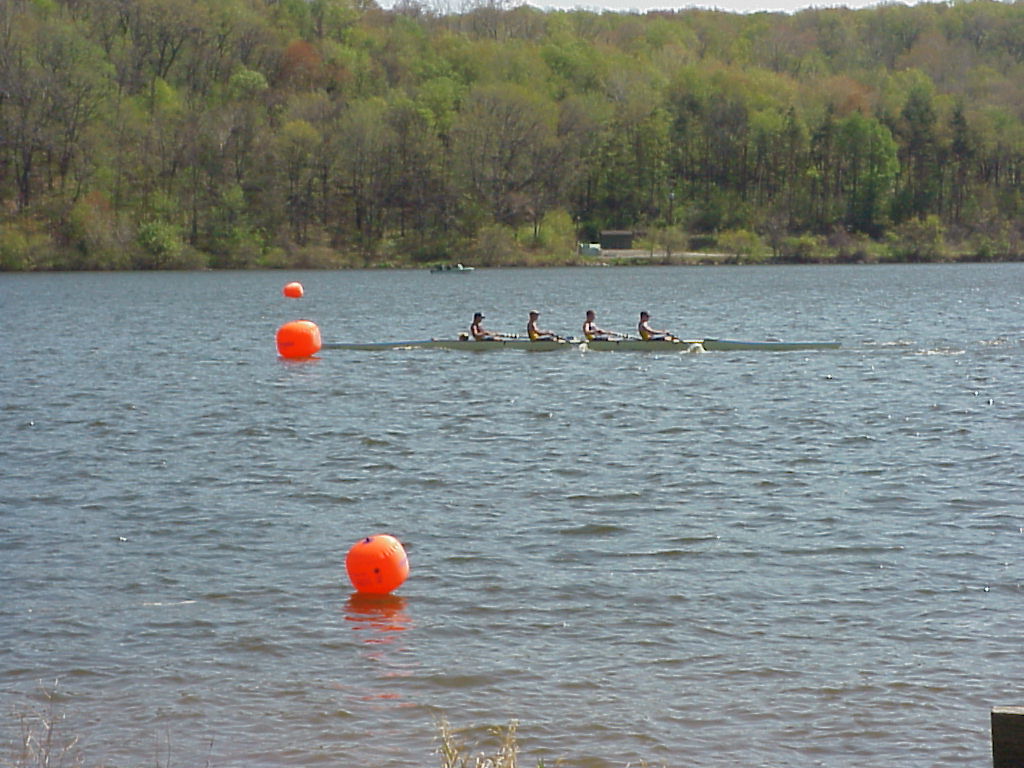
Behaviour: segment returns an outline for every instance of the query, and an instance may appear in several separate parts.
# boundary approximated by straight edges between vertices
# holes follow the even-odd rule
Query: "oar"
[[[605,339],[598,339],[601,341],[607,341],[626,340],[631,341],[642,340],[637,337],[631,336],[628,334],[610,331],[606,331],[600,334],[609,337]]]
[[[633,341],[668,341],[676,343],[683,343],[683,340],[671,334],[666,334],[663,338],[653,339],[644,339],[638,336],[627,336],[626,339]]]
[[[489,332],[488,334],[489,338],[482,341],[498,341],[517,340],[521,338],[519,335],[513,334],[506,334],[495,332]]]
[[[567,338],[563,337],[559,335],[551,333],[552,334],[543,334],[544,336],[548,336],[551,338],[545,338],[531,339],[531,341],[555,341],[561,343],[570,343],[574,340]]]
[[[607,332],[606,334],[602,334],[605,338],[589,340],[585,338],[580,340],[581,343],[592,341],[602,342],[635,341],[641,341],[641,338],[622,333],[612,332]]]

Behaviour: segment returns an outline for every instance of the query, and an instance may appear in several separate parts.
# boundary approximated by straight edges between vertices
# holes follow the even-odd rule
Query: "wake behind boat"
[[[812,350],[832,350],[841,348],[841,342],[829,341],[749,341],[718,339],[704,339],[701,343],[706,351],[789,351]]]

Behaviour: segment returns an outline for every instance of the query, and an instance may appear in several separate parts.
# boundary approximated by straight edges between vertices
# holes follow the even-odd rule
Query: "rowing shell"
[[[324,343],[322,349],[362,350],[366,351],[421,348],[430,349],[448,349],[474,351],[489,351],[497,349],[518,349],[528,351],[552,351],[562,349],[575,349],[579,345],[574,341],[535,341],[526,338],[502,340],[481,341],[462,339],[432,339],[408,341],[357,343]]]
[[[573,349],[584,349],[596,351],[692,352],[709,351],[790,351],[840,348],[840,342],[801,341],[797,342],[773,341],[749,341],[714,339],[679,341],[628,339],[600,341],[588,341],[575,339],[556,341],[532,341],[528,339],[514,339],[487,341],[459,339],[426,339],[406,341],[349,343],[324,343],[322,349],[374,351],[400,349],[444,349],[474,351],[489,351],[499,349],[515,349],[527,351],[549,351]]]
[[[841,343],[835,342],[801,341],[797,342],[773,341],[750,341],[715,339],[691,340],[661,340],[619,339],[613,340],[579,342],[587,348],[596,351],[659,351],[682,352],[721,351],[788,351],[822,349],[838,349]]]
[[[624,339],[580,341],[581,345],[590,350],[602,351],[689,352],[703,352],[702,342],[698,340],[687,341],[683,340],[645,340],[637,338],[628,338]]]

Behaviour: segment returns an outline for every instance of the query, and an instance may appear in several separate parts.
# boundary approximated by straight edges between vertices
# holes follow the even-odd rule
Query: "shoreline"
[[[511,260],[498,263],[480,262],[466,265],[476,269],[564,268],[604,268],[648,266],[713,267],[737,266],[744,267],[784,266],[864,266],[905,264],[909,265],[1004,264],[1024,262],[1024,255],[1001,258],[978,258],[974,253],[933,259],[883,258],[879,257],[791,258],[783,257],[753,258],[718,252],[698,252],[692,251],[677,253],[632,249],[628,250],[608,250],[597,256],[578,256],[562,259],[555,258]],[[170,265],[166,267],[145,269],[63,268],[0,269],[0,274],[17,274],[131,272],[186,272],[195,271],[226,272],[306,270],[310,271],[406,270],[434,271],[434,268],[447,262],[416,263],[408,261],[383,260],[370,264],[334,263],[319,263],[315,264],[287,263],[255,264],[237,267],[186,266]]]

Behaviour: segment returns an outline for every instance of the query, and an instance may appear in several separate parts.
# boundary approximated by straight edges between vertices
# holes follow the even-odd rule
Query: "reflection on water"
[[[403,658],[409,647],[401,641],[407,630],[414,626],[406,610],[406,599],[392,594],[383,595],[354,592],[344,606],[345,620],[364,646],[361,656],[369,663],[374,672],[373,687],[351,692],[364,701],[384,700],[393,701],[403,701],[405,697],[400,691],[401,679],[409,677],[411,673]]]
[[[345,605],[345,620],[351,623],[354,631],[363,633],[361,637],[362,642],[371,645],[385,645],[394,643],[401,636],[396,634],[411,628],[412,623],[406,611],[406,600],[394,594],[380,595],[354,592]]]

